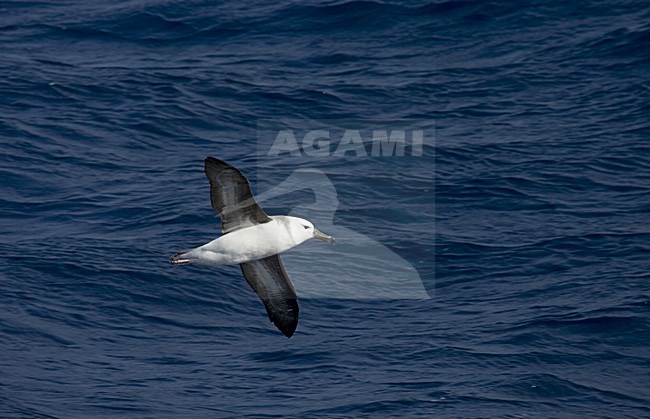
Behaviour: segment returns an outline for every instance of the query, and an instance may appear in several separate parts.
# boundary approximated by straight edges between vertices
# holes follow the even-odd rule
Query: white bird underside
[[[296,217],[266,215],[253,198],[248,181],[240,171],[223,161],[208,156],[205,161],[205,173],[210,182],[210,192],[212,207],[222,220],[222,236],[202,246],[173,255],[169,260],[173,264],[201,263],[213,265],[240,264],[244,277],[263,302],[270,320],[288,337],[292,336],[297,326],[299,310],[295,291],[282,262],[279,254],[313,237],[333,243],[334,239],[316,230],[310,222]]]
[[[300,237],[295,238],[291,235],[290,222],[305,221],[295,217],[279,216],[271,216],[271,221],[234,231],[224,235],[204,245],[183,254],[187,262],[195,262],[212,265],[239,264],[261,259],[281,253],[303,242]]]

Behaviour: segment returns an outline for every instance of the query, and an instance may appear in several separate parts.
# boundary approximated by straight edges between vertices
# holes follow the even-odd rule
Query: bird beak
[[[333,244],[335,243],[335,239],[334,238],[319,231],[315,229],[314,228],[313,237],[327,242],[331,244]]]

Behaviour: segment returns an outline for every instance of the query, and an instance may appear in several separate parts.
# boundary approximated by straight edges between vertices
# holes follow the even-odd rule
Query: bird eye
[[[302,226],[306,229],[309,229],[309,226]]]

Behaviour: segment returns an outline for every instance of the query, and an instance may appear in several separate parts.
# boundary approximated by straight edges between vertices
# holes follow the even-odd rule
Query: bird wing
[[[292,336],[297,326],[299,309],[297,298],[293,285],[284,267],[280,256],[276,254],[262,259],[240,264],[243,275],[249,284],[257,294],[264,304],[269,318],[281,332],[288,337]]]
[[[210,194],[212,207],[221,219],[222,229],[222,234],[271,221],[253,197],[248,180],[238,169],[221,160],[209,156],[205,161],[205,173],[210,182]]]

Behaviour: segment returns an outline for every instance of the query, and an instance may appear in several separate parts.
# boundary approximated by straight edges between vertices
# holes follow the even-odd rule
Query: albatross
[[[291,337],[296,330],[299,310],[295,289],[284,267],[280,254],[312,238],[316,238],[334,244],[334,238],[317,230],[311,222],[301,218],[289,216],[270,216],[265,213],[253,197],[248,180],[238,169],[223,161],[212,157],[206,157],[204,164],[205,172],[210,184],[211,206],[221,219],[222,235],[206,244],[196,248],[174,254],[170,259],[170,263],[176,265],[195,263],[214,265],[239,264],[245,279],[264,304],[270,321],[287,337]]]

